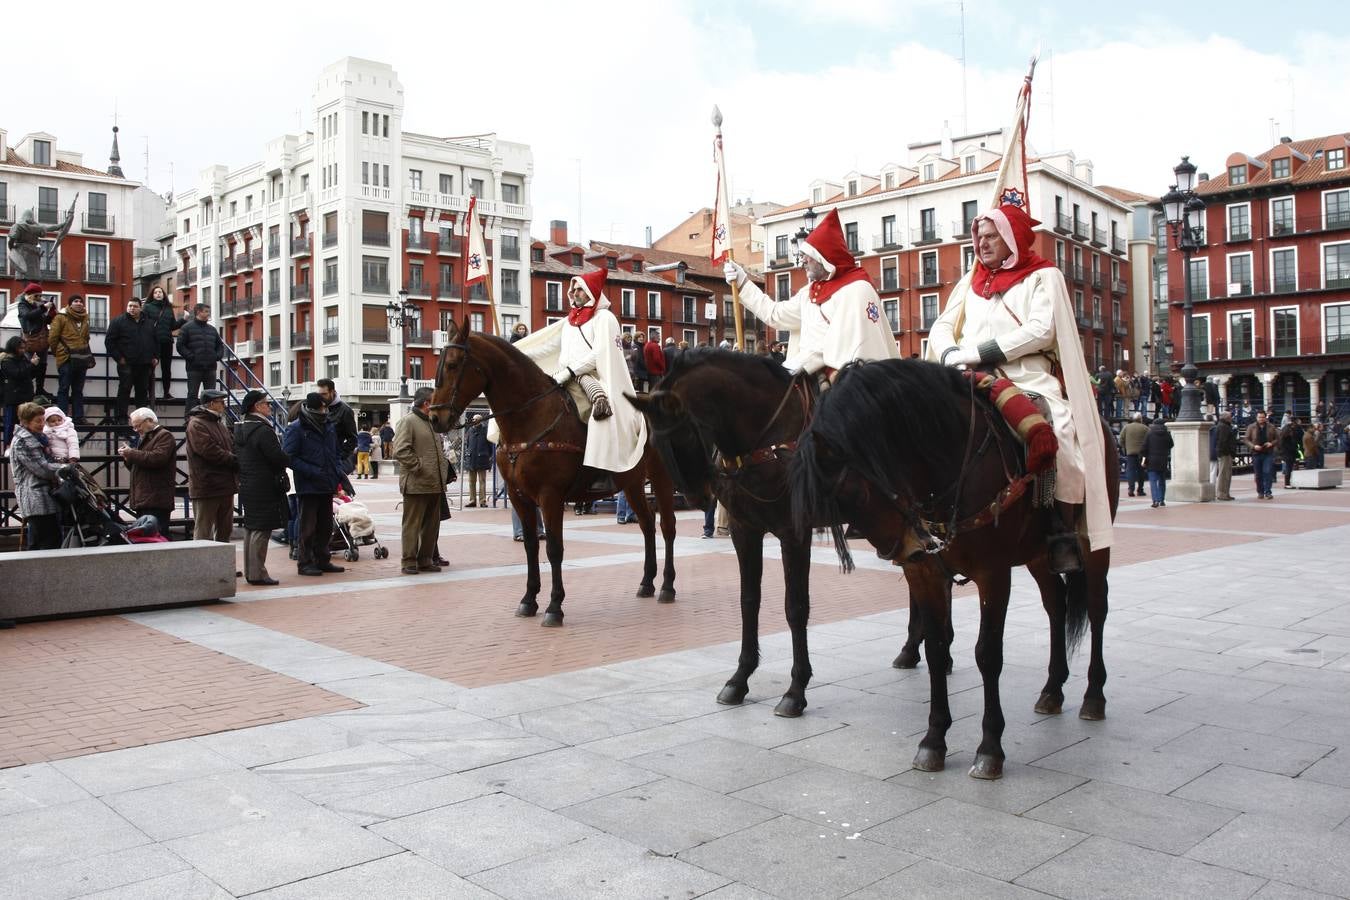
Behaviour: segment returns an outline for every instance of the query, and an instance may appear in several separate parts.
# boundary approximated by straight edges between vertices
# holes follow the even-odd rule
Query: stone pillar
[[[1181,422],[1174,421],[1166,423],[1174,439],[1172,454],[1172,478],[1167,487],[1168,498],[1184,501],[1210,502],[1215,500],[1215,488],[1209,477],[1209,435],[1212,425],[1208,422]]]
[[[1278,372],[1258,372],[1256,373],[1262,384],[1262,392],[1263,396],[1261,408],[1269,412],[1273,404],[1273,383],[1278,376]]]
[[[1313,415],[1319,402],[1321,402],[1321,381],[1326,371],[1302,372],[1301,373],[1309,385],[1310,392],[1309,401],[1309,417]]]
[[[390,427],[396,427],[400,419],[410,413],[412,407],[410,399],[404,400],[398,397],[393,397],[388,400],[390,413],[389,420]]]
[[[1221,412],[1229,408],[1228,386],[1233,376],[1228,373],[1224,373],[1211,376],[1217,385],[1219,396],[1219,411]]]

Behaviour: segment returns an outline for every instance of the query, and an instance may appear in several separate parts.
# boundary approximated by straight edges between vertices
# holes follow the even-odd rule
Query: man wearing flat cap
[[[475,414],[473,418],[465,439],[463,466],[468,473],[468,500],[465,504],[465,509],[476,506],[487,508],[487,487],[488,475],[493,465],[494,449],[487,435],[487,426],[481,414]]]
[[[296,417],[286,429],[282,447],[288,455],[295,478],[295,489],[298,505],[297,554],[299,575],[314,576],[345,571],[344,567],[331,564],[329,547],[333,528],[332,501],[343,473],[339,463],[337,429],[328,416],[328,403],[322,393],[309,393],[301,404]]]
[[[271,420],[271,402],[263,391],[254,390],[247,393],[243,402],[244,417],[234,428],[234,449],[239,462],[240,482],[239,494],[244,513],[243,522],[245,530],[244,555],[244,572],[247,582],[252,585],[274,585],[279,583],[269,575],[266,566],[266,556],[272,530],[286,527],[289,517],[287,494],[290,485],[286,473],[291,461],[282,448]]]
[[[224,420],[227,393],[217,390],[206,390],[201,393],[199,405],[189,414],[186,429],[186,443],[189,474],[189,496],[193,507],[195,539],[230,543],[233,528],[234,496],[238,488],[238,463],[229,429]]]

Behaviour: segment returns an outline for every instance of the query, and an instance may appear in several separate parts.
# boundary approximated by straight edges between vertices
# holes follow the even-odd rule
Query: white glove
[[[942,353],[941,361],[945,365],[954,367],[971,366],[978,365],[981,361],[980,353],[975,349],[967,348],[963,346],[958,346]]]
[[[739,287],[743,286],[749,277],[748,272],[741,266],[733,261],[727,261],[724,265],[724,277],[727,283]]]
[[[572,379],[573,375],[572,371],[568,368],[564,368],[552,374],[552,377],[559,386],[565,385]]]

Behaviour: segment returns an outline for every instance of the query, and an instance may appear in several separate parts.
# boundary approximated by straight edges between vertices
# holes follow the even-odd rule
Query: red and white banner
[[[719,129],[715,137],[714,154],[717,182],[716,198],[713,210],[711,258],[714,263],[725,263],[732,248],[731,222],[729,209],[721,133]]]
[[[464,282],[466,286],[485,279],[490,275],[490,266],[486,250],[482,225],[476,210],[476,198],[471,198],[469,210],[466,215],[465,228],[467,234],[468,244],[465,260],[466,272]]]
[[[1037,59],[1033,55],[1029,70],[1019,91],[1014,119],[1008,131],[1008,142],[1005,148],[996,183],[991,208],[1007,205],[1018,206],[1030,215],[1026,166],[1026,135],[1029,122],[1032,82]]]

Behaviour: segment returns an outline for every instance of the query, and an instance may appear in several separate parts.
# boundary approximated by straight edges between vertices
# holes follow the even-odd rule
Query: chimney
[[[567,222],[564,220],[552,220],[550,223],[550,242],[556,245],[564,246],[568,246],[568,237]]]
[[[1281,144],[1287,144],[1292,143],[1292,138],[1288,136],[1281,136],[1280,141]]]
[[[1210,180],[1210,175],[1206,172],[1200,172],[1197,177],[1197,184],[1205,182]]]
[[[652,246],[652,227],[649,225],[645,227],[645,246],[649,248]]]

